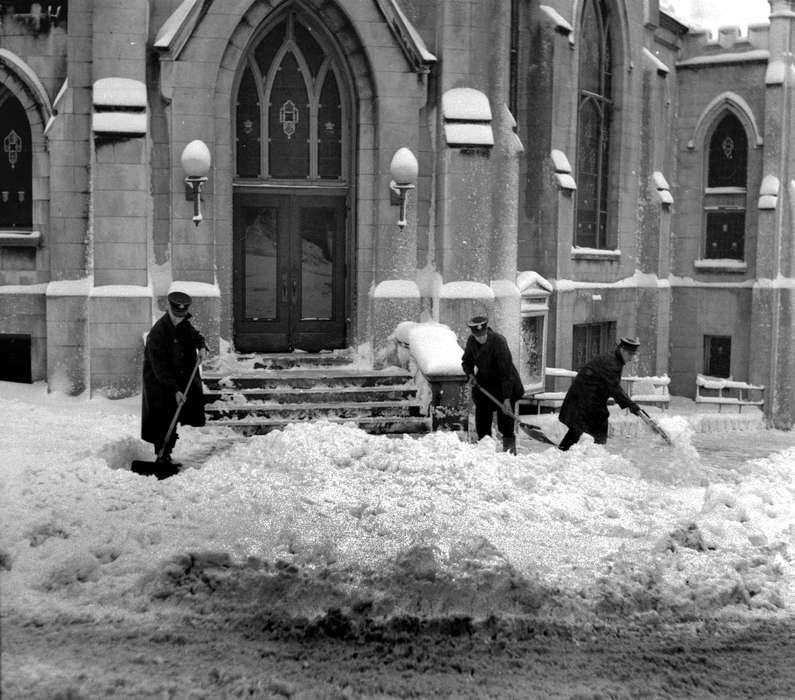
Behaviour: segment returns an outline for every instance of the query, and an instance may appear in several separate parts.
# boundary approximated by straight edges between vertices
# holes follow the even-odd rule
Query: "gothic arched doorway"
[[[352,112],[349,83],[329,37],[320,25],[294,8],[269,24],[248,50],[234,95],[235,176],[234,183],[234,334],[238,351],[286,351],[297,349],[312,351],[342,347],[346,344],[346,319],[350,295],[346,272],[350,254],[348,204],[351,193]]]

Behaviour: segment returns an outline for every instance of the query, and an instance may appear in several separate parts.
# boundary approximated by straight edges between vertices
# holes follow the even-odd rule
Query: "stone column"
[[[791,234],[795,225],[795,188],[791,184],[795,178],[795,149],[792,142],[792,131],[795,115],[795,60],[793,56],[795,29],[795,0],[770,0],[769,57],[765,83],[763,178],[780,184],[774,197],[768,193],[760,203],[759,222],[757,236],[757,279],[754,286],[752,308],[751,357],[756,358],[756,365],[752,367],[750,381],[767,386],[765,411],[768,422],[775,428],[791,429],[795,420],[795,357],[792,352],[795,335],[795,294],[791,282],[795,276],[795,240]]]
[[[88,345],[91,391],[113,397],[128,396],[140,389],[143,335],[152,326],[152,297],[148,276],[148,242],[152,218],[146,78],[149,3],[145,0],[97,0],[93,5],[92,62],[93,147],[91,156],[90,271],[93,282],[88,301]]]

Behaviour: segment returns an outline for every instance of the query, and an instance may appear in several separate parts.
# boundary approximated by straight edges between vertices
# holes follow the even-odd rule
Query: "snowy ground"
[[[72,697],[96,697],[103,671],[75,677],[48,655],[46,644],[64,643],[46,635],[34,651],[23,643],[59,626],[95,630],[94,643],[112,628],[119,632],[191,624],[216,629],[267,629],[273,634],[320,629],[330,637],[354,638],[403,624],[476,630],[497,626],[510,638],[531,624],[580,631],[627,628],[656,631],[674,625],[791,625],[795,607],[795,434],[765,431],[746,419],[727,420],[686,410],[655,413],[676,444],[670,449],[628,417],[615,418],[616,434],[605,449],[586,438],[566,454],[523,439],[517,458],[497,452],[492,440],[471,446],[452,434],[437,433],[417,439],[370,436],[353,427],[319,422],[247,439],[215,429],[181,429],[175,456],[185,462],[184,472],[163,482],[130,473],[131,460],[152,457],[151,448],[139,440],[138,400],[90,400],[47,394],[43,386],[0,383],[0,580],[2,595],[4,697],[56,697],[53,688],[72,687]],[[142,664],[135,691],[113,690],[115,697],[221,697],[168,691],[161,675]],[[540,417],[547,431],[558,430],[549,416]],[[721,426],[745,430],[706,433]],[[289,694],[271,688],[260,697]]]

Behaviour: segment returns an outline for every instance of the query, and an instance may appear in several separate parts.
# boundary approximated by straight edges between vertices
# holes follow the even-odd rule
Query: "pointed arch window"
[[[595,248],[614,248],[616,244],[615,236],[608,229],[610,138],[613,107],[613,55],[609,8],[606,0],[586,0],[582,15],[579,69],[579,90],[576,180],[577,184],[574,245]]]
[[[742,123],[734,113],[728,112],[719,117],[714,129],[709,136],[706,184],[704,192],[705,230],[704,243],[704,258],[710,260],[744,261],[745,252],[745,231],[747,188],[748,138]]]
[[[250,55],[239,83],[235,116],[236,138],[236,171],[239,178],[298,181],[341,181],[344,177],[344,125],[346,117],[340,86],[340,75],[332,54],[316,29],[302,19],[298,13],[292,12],[268,32]]]
[[[30,124],[22,104],[5,86],[0,85],[0,229],[11,229],[30,230],[32,226],[32,148]]]

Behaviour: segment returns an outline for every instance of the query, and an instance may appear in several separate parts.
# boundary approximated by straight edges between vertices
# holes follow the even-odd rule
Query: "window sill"
[[[621,251],[617,249],[602,249],[588,248],[576,246],[572,246],[571,253],[572,260],[590,260],[613,261],[618,261],[621,256]]]
[[[22,232],[7,230],[0,230],[0,247],[38,247],[41,242],[41,233],[38,231]]]
[[[694,266],[696,270],[705,271],[713,271],[733,273],[745,273],[749,267],[744,260],[724,259],[701,259],[699,260],[694,260]]]

